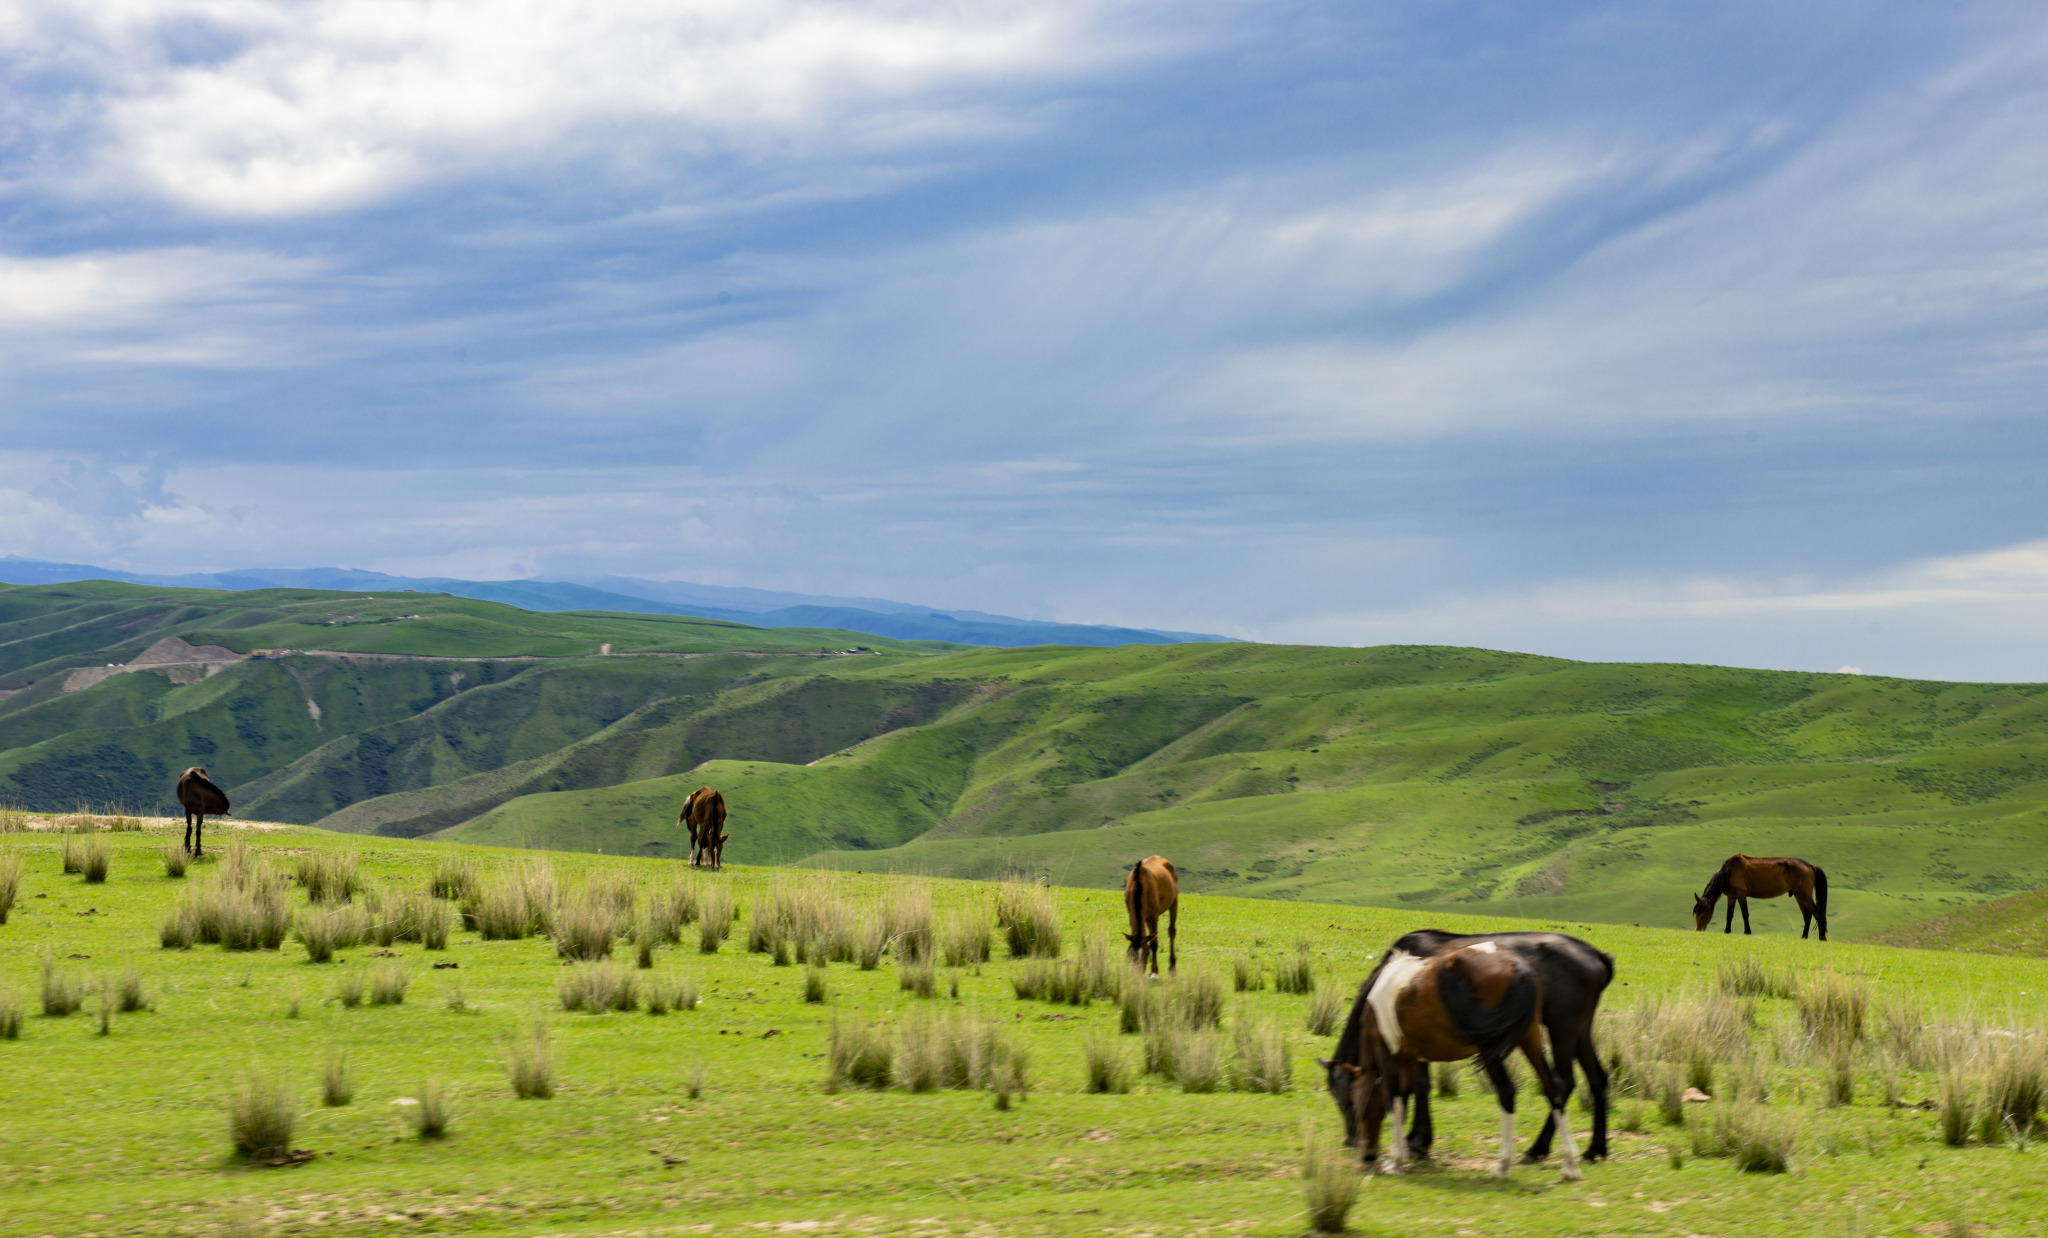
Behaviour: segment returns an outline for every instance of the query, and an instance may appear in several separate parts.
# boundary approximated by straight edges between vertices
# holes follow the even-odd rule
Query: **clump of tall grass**
[[[1845,1051],[1837,1051],[1828,1063],[1824,1080],[1824,1105],[1832,1109],[1853,1104],[1855,1087],[1854,1064],[1850,1055]]]
[[[161,853],[162,862],[166,876],[174,879],[183,878],[186,874],[190,857],[182,844],[171,844],[164,847]]]
[[[1341,1145],[1333,1146],[1316,1134],[1314,1126],[1305,1124],[1302,1181],[1309,1222],[1314,1233],[1340,1234],[1345,1231],[1349,1213],[1355,1204],[1360,1187],[1360,1175],[1356,1161]]]
[[[1097,1034],[1088,1037],[1083,1044],[1084,1076],[1084,1091],[1093,1094],[1119,1094],[1129,1092],[1131,1085],[1131,1071],[1128,1058],[1117,1039]]]
[[[18,899],[23,866],[21,856],[11,849],[0,853],[0,925],[4,925],[12,908]]]
[[[72,875],[82,871],[84,863],[84,845],[81,839],[71,836],[66,836],[61,844],[60,857],[63,875]]]
[[[958,1012],[943,1014],[917,1012],[908,1017],[900,1026],[892,1073],[895,1081],[911,1091],[998,1089],[1020,1092],[1028,1088],[1027,1058],[1000,1020],[983,1019]]]
[[[224,850],[222,862],[211,879],[184,888],[160,930],[160,939],[166,947],[185,948],[195,941],[237,950],[278,949],[292,924],[284,880],[264,857],[237,841]]]
[[[429,880],[428,891],[435,898],[458,902],[469,896],[476,886],[478,878],[475,867],[467,858],[445,855],[439,858]]]
[[[1671,1075],[1664,1067],[1675,1067],[1678,1091],[1689,1085],[1710,1092],[1716,1063],[1748,1060],[1752,1030],[1746,1009],[1725,999],[1700,995],[1668,995],[1645,992],[1632,1007],[1610,1015],[1602,1014],[1599,1039],[1608,1045],[1615,1086],[1621,1093],[1646,1098],[1656,1094],[1662,1109],[1662,1092]]]
[[[894,1079],[894,1056],[889,1033],[885,1026],[863,1021],[845,1021],[835,1018],[828,1033],[828,1090],[836,1091],[843,1084],[879,1090],[888,1088]]]
[[[1010,955],[1014,958],[1058,958],[1062,952],[1061,923],[1057,904],[1051,891],[1040,884],[1013,881],[1003,883],[998,889],[995,906],[996,925],[1003,930]]]
[[[512,940],[552,932],[557,889],[552,868],[543,862],[523,862],[509,871],[474,880],[460,907],[464,923],[489,940]]]
[[[407,1108],[408,1117],[420,1139],[437,1139],[445,1137],[452,1117],[452,1109],[447,1092],[437,1080],[430,1079],[420,1086],[416,1104]]]
[[[357,966],[344,969],[337,978],[336,998],[344,1008],[354,1008],[361,1005],[365,988],[366,979],[363,967]]]
[[[364,885],[358,870],[358,857],[352,852],[313,852],[298,857],[295,867],[296,881],[312,903],[348,902]]]
[[[1327,986],[1317,992],[1306,1020],[1307,1031],[1316,1036],[1327,1036],[1333,1033],[1340,1017],[1344,1012],[1342,993],[1338,990]]]
[[[336,1048],[331,1050],[324,1059],[322,1067],[322,1103],[329,1107],[343,1107],[352,1103],[355,1093],[354,1078],[348,1054],[345,1049]]]
[[[56,1017],[68,1016],[83,1007],[83,988],[73,977],[59,969],[53,949],[46,947],[42,953],[41,1009],[44,1015]]]
[[[19,996],[11,989],[0,989],[0,1039],[13,1040],[19,1039],[21,1030],[23,1013]]]
[[[1943,1142],[1949,1146],[1960,1147],[1968,1143],[1972,1127],[1973,1103],[1971,1080],[1960,1064],[1952,1063],[1943,1070],[1941,1093],[1938,1111],[1938,1128]]]
[[[1277,994],[1308,994],[1314,992],[1315,984],[1310,941],[1303,939],[1297,943],[1297,951],[1294,959],[1276,966],[1274,972],[1274,989]]]
[[[856,962],[861,970],[876,970],[888,946],[888,928],[885,918],[878,913],[870,912],[856,917],[852,929],[852,942]]]
[[[646,986],[645,1010],[650,1015],[665,1015],[671,1010],[686,1012],[695,1009],[699,1001],[699,992],[695,981],[689,977],[678,976],[665,980],[652,977]]]
[[[370,1000],[373,1005],[395,1005],[403,1003],[411,982],[410,973],[402,962],[391,960],[376,969],[370,981]]]
[[[1791,999],[1797,994],[1796,977],[1788,970],[1771,967],[1751,955],[1740,959],[1720,964],[1717,970],[1717,986],[1723,993],[1738,997],[1761,997]]]
[[[197,940],[199,928],[198,916],[196,907],[181,900],[166,915],[160,925],[160,945],[166,949],[188,950]]]
[[[1119,1000],[1128,988],[1136,986],[1126,984],[1127,965],[1099,939],[1084,936],[1082,946],[1071,959],[1036,958],[1016,969],[1011,976],[1013,989],[1020,998],[1087,1007],[1094,1000]]]
[[[1169,1081],[1178,1083],[1185,1093],[1213,1093],[1225,1084],[1224,1060],[1218,1033],[1212,1029],[1193,1030],[1161,1022],[1145,1032],[1141,1045],[1142,1070],[1147,1074],[1155,1074]]]
[[[96,837],[84,849],[80,870],[87,884],[104,883],[108,875],[110,863],[110,853],[106,840]]]
[[[696,922],[699,915],[703,889],[696,875],[687,871],[674,878],[666,889],[649,891],[648,917],[662,940],[670,944],[680,944],[682,928]]]
[[[559,1001],[564,1010],[602,1014],[613,1010],[624,1011],[635,1009],[638,1003],[638,984],[634,972],[610,960],[602,960],[565,969],[557,983]]]
[[[803,994],[806,1003],[815,1004],[825,1003],[829,996],[829,987],[825,968],[817,963],[811,963],[806,967]]]
[[[715,954],[731,934],[732,924],[739,911],[738,902],[724,885],[713,885],[703,891],[698,909],[697,929],[699,951],[705,954]]]
[[[321,907],[310,906],[296,914],[293,932],[306,950],[309,963],[330,963],[336,950],[352,947],[360,943],[367,928],[367,916],[360,908],[337,906]]]
[[[898,968],[899,990],[910,992],[921,998],[932,998],[937,991],[936,972],[933,963],[928,959],[921,963],[899,962]]]
[[[543,1020],[535,1019],[529,1036],[513,1036],[507,1043],[506,1066],[508,1077],[516,1097],[520,1099],[550,1099],[555,1093],[554,1068],[546,1025]]]
[[[1696,1122],[1691,1129],[1692,1150],[1695,1156],[1731,1159],[1736,1167],[1744,1172],[1787,1173],[1797,1151],[1799,1128],[1798,1115],[1747,1102],[1724,1100],[1715,1104],[1711,1121]]]
[[[100,985],[98,1009],[98,1025],[97,1034],[104,1037],[111,1034],[114,1009],[116,1000],[114,983],[111,977],[102,976]]]
[[[990,961],[992,954],[992,936],[988,913],[978,905],[957,910],[942,919],[940,930],[940,952],[946,967],[973,966]]]
[[[572,895],[556,916],[553,931],[558,957],[586,961],[609,957],[615,940],[630,914],[630,904],[624,912],[619,909],[616,886],[593,879]],[[626,897],[631,898],[631,887],[625,887]]]
[[[1235,992],[1261,991],[1266,987],[1266,977],[1264,969],[1249,958],[1240,956],[1233,961],[1233,983]]]
[[[150,1009],[150,1004],[140,974],[132,968],[126,970],[118,983],[118,1010],[123,1013],[131,1013]]]
[[[297,1118],[297,1108],[288,1085],[273,1075],[253,1071],[242,1076],[228,1096],[226,1103],[230,1138],[236,1153],[247,1159],[271,1159],[287,1154]]]
[[[886,918],[890,940],[899,962],[926,963],[934,957],[936,952],[935,922],[930,888],[922,882],[912,882],[898,886],[887,906]]]
[[[1276,1025],[1268,1021],[1254,1021],[1241,1014],[1234,1024],[1234,1051],[1232,1061],[1232,1082],[1237,1089],[1248,1092],[1278,1094],[1291,1089],[1293,1069],[1285,1038]]]
[[[1863,1038],[1865,1017],[1869,1002],[1868,990],[1860,981],[1829,971],[1799,986],[1796,999],[1802,1023],[1809,1036],[1824,1047],[1835,1048],[1855,1043]]]
[[[2044,1129],[2043,1110],[2048,1108],[2048,1044],[2041,1033],[2018,1033],[2003,1047],[1995,1051],[1985,1077],[1982,1105],[1995,1127],[2002,1132],[2009,1131],[2018,1139],[2026,1140]]]

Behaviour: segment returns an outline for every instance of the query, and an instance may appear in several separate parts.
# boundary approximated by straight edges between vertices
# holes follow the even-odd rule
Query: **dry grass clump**
[[[22,1006],[18,995],[11,989],[0,989],[0,1039],[13,1040],[19,1039],[22,1025]]]
[[[689,977],[679,976],[664,980],[657,978],[651,979],[646,986],[645,1010],[650,1015],[664,1015],[672,1010],[685,1012],[695,1009],[699,1001],[699,992],[696,982]]]
[[[21,855],[11,849],[0,853],[0,925],[4,925],[12,908],[18,899],[23,866]]]
[[[2011,1133],[2018,1139],[2028,1138],[2044,1130],[2043,1110],[2048,1110],[2048,1045],[2041,1034],[2015,1033],[2007,1045],[1995,1051],[1986,1074],[1983,1106],[1994,1130]]]
[[[160,926],[160,945],[166,949],[188,950],[198,938],[199,921],[196,907],[182,900],[166,915]]]
[[[1305,939],[1297,943],[1297,953],[1293,960],[1276,966],[1274,973],[1274,989],[1277,994],[1308,994],[1314,992],[1315,984],[1311,953],[1311,943]]]
[[[82,871],[84,862],[84,845],[82,840],[76,837],[66,837],[62,842],[60,856],[63,875],[72,875]]]
[[[358,870],[358,858],[354,852],[314,852],[298,857],[295,867],[296,881],[312,903],[348,902],[364,885]]]
[[[253,1071],[244,1075],[229,1094],[226,1104],[231,1142],[237,1154],[247,1159],[271,1159],[287,1154],[297,1118],[297,1108],[288,1086],[275,1076]]]
[[[1756,997],[1790,999],[1797,994],[1796,977],[1791,971],[1769,966],[1752,955],[1739,960],[1722,963],[1717,970],[1717,986],[1721,992],[1738,997]]]
[[[899,962],[928,963],[936,954],[935,922],[930,888],[922,882],[911,882],[897,887],[887,906],[885,916],[891,942]]]
[[[393,1005],[402,1004],[411,982],[409,971],[402,962],[391,960],[376,969],[370,981],[370,1000],[373,1005]]]
[[[1325,987],[1317,992],[1306,1021],[1307,1030],[1318,1037],[1331,1035],[1344,1011],[1342,994],[1334,987]]]
[[[888,1025],[835,1019],[828,1038],[828,1091],[851,1085],[878,1090],[898,1084],[912,1091],[983,1089],[998,1093],[998,1107],[1008,1107],[1009,1096],[1026,1094],[1030,1086],[1029,1057],[1000,1020],[953,1012],[914,1014],[893,1031]]]
[[[1233,961],[1233,983],[1235,992],[1261,991],[1266,987],[1266,976],[1264,970],[1249,958],[1240,956]]]
[[[845,1021],[835,1018],[828,1035],[828,1091],[836,1091],[843,1084],[879,1090],[888,1088],[894,1080],[894,1056],[888,1029],[882,1025],[858,1021]]]
[[[342,1107],[352,1103],[355,1092],[353,1075],[347,1051],[339,1048],[330,1051],[322,1064],[322,1103],[329,1107]]]
[[[1796,1113],[1774,1111],[1760,1104],[1724,1099],[1715,1103],[1711,1122],[1694,1123],[1690,1136],[1695,1156],[1731,1159],[1737,1168],[1745,1172],[1782,1173],[1789,1171],[1798,1146],[1799,1122]]]
[[[724,885],[714,885],[702,891],[698,907],[697,929],[699,953],[715,954],[730,936],[733,922],[738,916],[740,908],[733,894]]]
[[[610,957],[614,941],[631,921],[632,889],[630,885],[622,887],[626,906],[620,907],[621,886],[593,879],[573,894],[555,917],[553,931],[558,957],[586,961]]]
[[[1120,1094],[1130,1091],[1132,1074],[1128,1058],[1117,1039],[1099,1034],[1092,1034],[1083,1043],[1084,1071],[1084,1091],[1091,1094]]]
[[[852,942],[856,961],[861,970],[876,970],[888,946],[888,926],[882,914],[871,912],[857,916],[852,928]]]
[[[949,914],[940,923],[940,951],[944,964],[949,967],[973,966],[990,961],[992,954],[992,935],[988,913],[982,906],[970,906]]]
[[[536,1018],[529,1036],[514,1036],[508,1041],[506,1063],[507,1074],[516,1097],[520,1099],[549,1099],[555,1093],[554,1070],[546,1023]]]
[[[68,1016],[82,1007],[84,998],[82,985],[71,976],[59,969],[54,951],[46,947],[42,953],[41,1009],[44,1015],[55,1017]]]
[[[1822,1046],[1832,1049],[1850,1045],[1863,1039],[1865,1017],[1869,1002],[1868,989],[1861,981],[1839,975],[1831,970],[1799,986],[1796,999],[1802,1023],[1809,1036]]]
[[[351,967],[343,970],[337,979],[336,998],[344,1008],[354,1008],[361,1005],[365,988],[366,978],[362,967]]]
[[[1264,1020],[1255,1022],[1241,1014],[1234,1024],[1234,1052],[1232,1060],[1232,1085],[1239,1090],[1256,1093],[1280,1094],[1289,1091],[1292,1081],[1292,1063],[1284,1035],[1274,1023]]]
[[[1036,883],[1009,881],[998,888],[995,907],[996,925],[1003,930],[1010,955],[1014,958],[1058,958],[1062,952],[1061,923],[1056,900],[1049,889]]]
[[[125,971],[118,984],[118,1010],[123,1013],[131,1013],[146,1010],[151,1008],[140,974],[132,968]]]
[[[826,971],[822,964],[812,963],[806,966],[803,994],[805,1002],[811,1004],[823,1004],[829,999],[829,990]]]
[[[928,959],[922,963],[898,962],[899,990],[910,992],[921,998],[932,998],[937,992],[936,970],[933,963]]]
[[[488,877],[474,877],[461,905],[463,922],[489,940],[515,940],[552,931],[557,891],[552,868],[543,862],[522,862],[511,870]]]
[[[310,963],[326,963],[331,961],[336,950],[350,948],[361,943],[368,929],[368,916],[362,909],[351,906],[309,907],[295,916],[294,933],[306,950]]]
[[[173,879],[182,878],[186,875],[190,857],[182,844],[173,843],[164,847],[161,853],[162,861],[166,876]]]
[[[467,898],[476,888],[478,877],[475,867],[467,858],[443,855],[439,858],[429,880],[428,891],[434,898],[457,901]]]
[[[637,980],[633,971],[609,959],[569,968],[558,978],[557,987],[561,1007],[568,1011],[585,1011],[594,1014],[635,1009],[638,1003]]]
[[[1673,996],[1646,991],[1631,1008],[1609,1015],[1603,1013],[1596,1043],[1606,1043],[1616,1088],[1624,1094],[1655,1099],[1675,1125],[1683,1116],[1674,1116],[1677,1097],[1687,1085],[1711,1092],[1716,1064],[1746,1061],[1750,1058],[1752,1010],[1746,1005],[1703,994]]]
[[[695,922],[699,918],[703,890],[696,875],[686,871],[672,880],[667,889],[649,892],[648,918],[662,940],[670,944],[680,944],[682,928]]]
[[[108,875],[110,863],[110,855],[108,845],[104,839],[96,838],[85,846],[80,870],[86,883],[93,884],[104,883]]]
[[[194,942],[220,945],[230,950],[278,949],[291,927],[291,916],[284,878],[271,866],[268,860],[237,840],[222,853],[222,862],[210,879],[185,888],[160,928],[160,940],[168,948],[187,948]]]
[[[407,1107],[406,1112],[419,1138],[424,1139],[445,1138],[452,1115],[448,1094],[437,1080],[429,1080],[421,1085],[415,1105]]]
[[[1357,1199],[1361,1179],[1355,1159],[1342,1145],[1333,1146],[1317,1134],[1313,1126],[1305,1123],[1302,1181],[1309,1222],[1314,1233],[1339,1234],[1346,1230],[1347,1218]]]
[[[1081,947],[1071,959],[1034,958],[1012,973],[1012,987],[1019,998],[1085,1007],[1095,1000],[1120,1000],[1127,991],[1142,986],[1135,980],[1126,985],[1126,973],[1130,970],[1121,958],[1112,953],[1101,939],[1084,936]]]
[[[1155,1074],[1169,1081],[1178,1083],[1184,1092],[1204,1094],[1219,1091],[1227,1083],[1219,1034],[1212,1029],[1193,1030],[1162,1022],[1146,1031],[1142,1042],[1142,1068],[1145,1074]]]

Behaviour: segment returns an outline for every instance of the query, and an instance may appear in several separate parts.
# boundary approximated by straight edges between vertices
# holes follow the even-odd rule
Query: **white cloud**
[[[998,130],[1013,123],[981,100],[944,97],[955,86],[993,87],[1082,73],[1136,53],[1138,41],[1108,0],[999,0],[965,6],[938,0],[614,0],[598,5],[562,0],[177,0],[27,10],[0,37],[39,56],[86,65],[108,79],[109,179],[144,177],[164,193],[199,209],[228,214],[271,215],[335,209],[380,198],[423,178],[549,160],[595,144],[627,165],[719,150],[750,158],[784,156],[830,144],[839,155]],[[196,40],[210,55],[185,52]]]

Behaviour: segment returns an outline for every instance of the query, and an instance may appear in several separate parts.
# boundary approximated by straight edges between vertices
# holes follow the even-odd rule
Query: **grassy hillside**
[[[161,949],[157,927],[186,889],[222,878],[218,858],[172,880],[157,861],[169,829],[110,834],[110,878],[100,886],[60,872],[61,835],[0,832],[0,854],[24,860],[20,897],[0,934],[0,1000],[26,1004],[18,1039],[0,1038],[0,1182],[9,1232],[68,1235],[769,1233],[1295,1235],[1304,1231],[1298,1164],[1304,1128],[1333,1141],[1342,1129],[1312,1065],[1335,1038],[1307,1029],[1316,996],[1229,990],[1237,963],[1266,975],[1306,941],[1317,994],[1345,996],[1391,937],[1421,921],[1408,911],[1193,896],[1180,921],[1181,973],[1218,975],[1224,994],[1220,1091],[1195,1094],[1139,1069],[1143,1036],[1121,1034],[1118,1004],[1060,1005],[1018,999],[1013,982],[1035,964],[1005,958],[937,972],[931,999],[901,987],[917,971],[891,952],[870,972],[843,961],[825,967],[826,1002],[802,1001],[804,972],[743,948],[769,896],[798,891],[869,914],[916,892],[902,879],[736,869],[704,882],[730,888],[744,910],[719,953],[662,944],[641,972],[626,941],[614,948],[641,993],[688,979],[704,997],[698,1008],[653,1018],[638,1009],[603,1016],[562,1010],[557,983],[580,974],[546,937],[490,941],[457,929],[444,951],[405,941],[342,948],[338,961],[314,965],[295,941],[278,950]],[[2039,1029],[2048,961],[1564,923],[1618,960],[1599,1033],[1604,1052],[1641,1055],[1647,1077],[1700,1056],[1715,1098],[1668,1127],[1648,1098],[1617,1096],[1613,1158],[1570,1184],[1550,1165],[1517,1168],[1504,1189],[1485,1178],[1499,1112],[1458,1070],[1459,1096],[1437,1100],[1438,1162],[1408,1177],[1368,1180],[1351,1221],[1363,1233],[1599,1234],[1780,1232],[1792,1215],[1889,1233],[1942,1233],[1951,1222],[1985,1238],[2033,1233],[2045,1191],[2010,1146],[1945,1145],[1938,1115],[1912,1106],[1941,1096],[1940,1060],[1958,1060],[1970,1082],[2012,1039],[1966,1022],[1984,1009]],[[442,859],[467,859],[488,880],[541,860],[568,893],[591,881],[624,881],[642,912],[679,874],[673,861],[506,852],[440,843],[230,826],[219,833],[287,872],[308,856],[352,853],[379,906],[420,891]],[[831,1027],[881,1025],[892,1038],[935,1017],[981,1019],[1028,1056],[1029,1094],[1003,1110],[988,1091],[826,1088]],[[1865,1002],[1864,1034],[1847,1042],[1850,1103],[1822,1104],[1835,1055],[1806,1031],[1797,997],[1735,997],[1719,987],[1724,970],[1748,963],[1798,993],[1850,990]],[[250,1073],[280,1080],[308,1163],[275,1169],[236,1159],[227,1140],[224,1101]],[[1744,1090],[1762,1085],[1772,1120],[1796,1122],[1792,1174],[1747,1173],[1694,1149]],[[1120,907],[1107,891],[1054,890],[1066,958],[1120,930]],[[1235,1087],[1234,1046],[1256,1033],[1273,1037],[1292,1070],[1284,1092]],[[555,1094],[516,1100],[504,1064],[537,1027],[547,1036]],[[940,922],[992,928],[988,887],[942,880],[925,884]],[[1106,1044],[1132,1071],[1128,1094],[1090,1094],[1084,1060],[1090,1041]],[[347,986],[395,968],[410,982],[399,1004],[341,1004]],[[45,950],[55,978],[85,991],[85,1009],[62,1017],[38,1014]],[[448,1099],[446,1136],[421,1140],[408,1120],[431,1085]],[[146,1008],[97,1019],[100,985],[133,974]],[[353,1086],[349,1104],[322,1105],[322,1071],[342,1054]],[[1446,927],[1481,932],[1527,925],[1475,916],[1428,917]],[[1724,1010],[1727,1035],[1693,1033]],[[1661,1050],[1641,1033],[1660,1027],[1677,1038]]]
[[[2048,720],[2039,685],[1946,684],[1693,666],[1592,664],[1478,650],[1415,646],[1351,649],[1218,645],[960,651],[891,646],[853,658],[773,646],[777,634],[653,617],[529,614],[481,602],[403,595],[386,615],[348,596],[285,591],[227,594],[240,611],[185,591],[96,586],[0,591],[0,617],[16,659],[120,630],[143,648],[172,630],[217,660],[124,673],[55,654],[12,674],[0,703],[0,801],[61,810],[83,801],[163,804],[178,768],[208,764],[245,813],[350,832],[673,856],[675,809],[688,789],[708,781],[728,792],[736,861],[983,877],[1014,871],[1107,888],[1142,854],[1170,854],[1202,891],[1461,912],[1677,925],[1708,874],[1730,853],[1802,855],[1829,870],[1835,936],[1863,936],[2047,884]],[[1753,907],[1758,932],[1797,931],[1797,911],[1785,900]],[[350,647],[375,653],[235,660],[240,650]],[[706,635],[762,646],[690,651]],[[614,656],[589,655],[601,635]]]
[[[2038,890],[1991,901],[1960,912],[1930,917],[1869,938],[1876,943],[1920,949],[1958,950],[2003,955],[2048,957],[2048,890]]]

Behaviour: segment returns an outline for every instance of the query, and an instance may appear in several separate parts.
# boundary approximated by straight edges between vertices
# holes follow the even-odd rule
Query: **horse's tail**
[[[1535,978],[1526,966],[1516,960],[1513,975],[1505,995],[1497,1007],[1490,1011],[1481,1009],[1468,981],[1451,966],[1446,966],[1439,972],[1438,991],[1453,1026],[1460,1037],[1479,1048],[1480,1064],[1496,1063],[1521,1042],[1535,1014],[1538,994]]]
[[[1135,903],[1127,903],[1127,908],[1133,908],[1133,935],[1140,937],[1139,948],[1143,945],[1142,937],[1145,933],[1146,920],[1144,907],[1145,893],[1145,885],[1141,874],[1143,859],[1133,864],[1129,880]]]
[[[1817,911],[1823,922],[1823,929],[1827,911],[1828,891],[1828,883],[1825,871],[1817,865],[1813,866],[1815,891],[1814,898]]]

